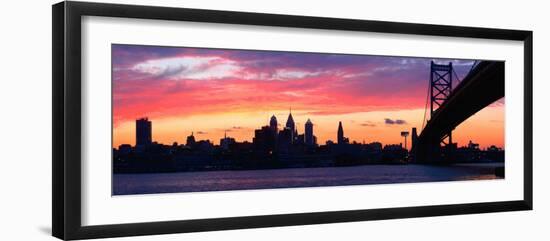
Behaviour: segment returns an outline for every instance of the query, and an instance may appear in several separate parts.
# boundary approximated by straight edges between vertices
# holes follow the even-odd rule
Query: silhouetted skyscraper
[[[235,139],[230,137],[227,137],[227,133],[225,131],[224,136],[224,138],[220,139],[220,147],[225,150],[229,150],[229,149],[232,145],[236,143]]]
[[[292,144],[293,138],[293,133],[291,129],[287,127],[285,127],[279,132],[278,136],[277,145],[277,149],[279,153],[288,153]]]
[[[148,118],[143,118],[136,120],[136,146],[141,146],[150,145],[152,142],[152,125],[151,121],[148,120]]]
[[[190,136],[187,136],[186,142],[186,146],[190,147],[195,145],[196,141],[194,137],[193,132],[192,132]]]
[[[273,115],[270,120],[270,128],[277,133],[278,129],[278,123],[276,117]]]
[[[291,113],[290,112],[286,123],[286,127],[292,130],[293,132],[295,129],[295,123],[294,121]]]
[[[343,127],[341,121],[339,123],[337,135],[337,144],[343,144],[345,142],[344,139],[344,134]]]
[[[276,141],[276,137],[273,133],[272,127],[268,126],[264,126],[260,129],[255,130],[255,134],[253,139],[253,143],[255,150],[263,152],[268,152],[273,151]]]
[[[313,124],[309,118],[305,124],[305,144],[310,146],[314,145],[313,127]]]
[[[290,110],[289,115],[286,124],[286,128],[290,129],[291,131],[291,140],[294,141],[294,140],[297,136],[297,131],[295,127],[295,123],[292,116],[291,112]]]

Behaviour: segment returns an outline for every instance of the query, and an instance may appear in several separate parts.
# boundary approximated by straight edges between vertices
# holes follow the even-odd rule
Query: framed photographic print
[[[532,210],[532,31],[526,31],[253,13],[78,2],[68,1],[53,5],[53,235],[62,239],[78,239],[374,220],[524,210]]]

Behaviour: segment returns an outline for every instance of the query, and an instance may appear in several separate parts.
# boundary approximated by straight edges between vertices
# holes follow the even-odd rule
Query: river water
[[[260,170],[228,171],[185,172],[175,173],[120,174],[113,174],[113,195],[164,193],[212,191],[258,189],[306,187],[378,184],[426,182],[447,181],[500,179],[494,173],[495,167],[503,167],[505,163],[484,163],[482,164],[459,164],[448,166],[414,165],[372,165],[341,167],[302,168]]]

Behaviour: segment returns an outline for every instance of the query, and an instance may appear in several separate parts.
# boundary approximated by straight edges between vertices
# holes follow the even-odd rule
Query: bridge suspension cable
[[[456,73],[453,67],[452,71],[454,76],[456,80],[456,82],[457,84],[461,82],[461,80]]]
[[[476,67],[479,62],[478,60],[475,60],[470,69],[467,75],[466,76],[470,74],[475,67]]]
[[[470,69],[467,73],[465,76],[464,74],[464,78],[469,75],[470,75],[470,74],[477,65],[479,62],[478,60],[474,60]],[[459,78],[453,68],[453,75],[454,73],[456,80],[457,78],[457,84],[461,82],[462,80]]]

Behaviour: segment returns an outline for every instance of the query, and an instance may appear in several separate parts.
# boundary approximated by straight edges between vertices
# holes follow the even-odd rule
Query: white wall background
[[[544,1],[515,1],[509,4],[502,1],[425,1],[389,0],[372,2],[347,0],[330,1],[308,0],[280,0],[272,1],[238,0],[188,0],[142,0],[138,1],[112,0],[108,2],[174,6],[197,8],[307,15],[380,20],[534,30],[534,100],[535,104],[534,135],[534,211],[439,217],[318,225],[226,231],[200,233],[121,238],[115,240],[221,240],[381,240],[549,240],[550,200],[550,174],[550,163],[546,159],[545,141],[549,133],[545,124],[550,122],[550,115],[546,104],[550,99],[546,93],[550,88],[549,78],[543,76],[550,62],[545,54],[550,54],[550,26],[547,14],[549,7]],[[55,240],[50,236],[51,228],[51,7],[54,1],[34,0],[30,1],[10,1],[2,4],[0,11],[0,152],[0,240]]]

